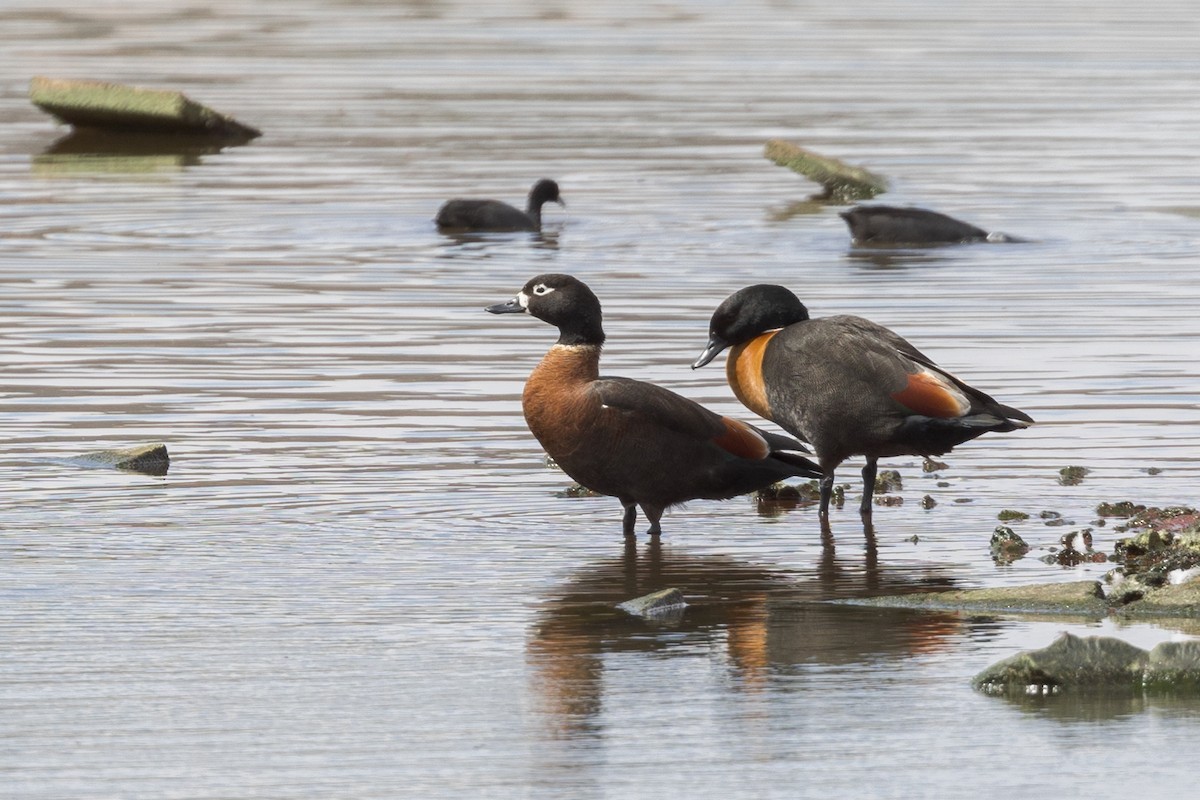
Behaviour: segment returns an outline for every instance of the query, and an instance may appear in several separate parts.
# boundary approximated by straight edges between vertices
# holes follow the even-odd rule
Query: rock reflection
[[[621,557],[602,560],[580,570],[548,597],[528,641],[527,650],[537,696],[556,736],[584,736],[595,729],[604,698],[606,656],[630,652],[691,655],[722,648],[737,679],[732,685],[741,691],[758,691],[773,675],[806,664],[846,665],[929,652],[946,645],[967,623],[951,614],[876,609],[822,602],[828,600],[952,588],[954,580],[936,568],[881,568],[874,555],[873,530],[867,525],[870,545],[852,560],[838,559],[833,546],[824,547],[820,561],[811,571],[795,572],[765,567],[719,555],[694,555],[663,548],[657,543],[627,545]],[[689,605],[681,616],[658,620],[629,616],[614,607],[623,601],[670,587],[682,589]]]
[[[173,134],[107,131],[78,129],[58,139],[33,159],[33,171],[38,175],[53,176],[62,174],[93,173],[143,174],[180,170],[201,164],[201,156],[216,154],[230,144],[215,141],[208,137]]]

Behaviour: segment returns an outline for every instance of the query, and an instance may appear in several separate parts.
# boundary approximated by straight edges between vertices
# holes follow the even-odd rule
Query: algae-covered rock
[[[1080,466],[1068,466],[1060,470],[1058,481],[1061,485],[1068,486],[1072,486],[1081,484],[1086,476],[1090,471],[1088,468]]]
[[[1100,583],[1094,581],[1073,582],[947,591],[877,597],[852,601],[857,604],[887,607],[898,607],[992,613],[1022,613],[1068,615],[1096,618],[1105,616],[1107,609]]]
[[[1029,519],[1029,514],[1024,512],[1008,509],[1003,509],[998,514],[998,519],[1003,522],[1016,521],[1023,521]]]
[[[1144,687],[1152,691],[1161,692],[1200,692],[1200,641],[1193,641],[1163,642],[1152,649],[1149,653],[1143,680]]]
[[[1160,586],[1166,583],[1168,574],[1177,570],[1186,570],[1200,565],[1200,511],[1189,507],[1168,507],[1164,508],[1146,508],[1130,517],[1127,523],[1117,528],[1117,532],[1133,534],[1117,541],[1114,546],[1114,560],[1122,562],[1125,576],[1135,576],[1149,586]]]
[[[1162,642],[1149,652],[1113,637],[1078,637],[1064,632],[1055,642],[1043,649],[1022,652],[994,664],[973,677],[973,686],[982,691],[997,694],[1047,694],[1104,690],[1115,692],[1188,693],[1200,692],[1200,641]]]
[[[825,189],[820,199],[836,202],[849,202],[870,198],[887,190],[887,184],[885,179],[863,168],[850,165],[837,159],[821,155],[789,142],[779,139],[768,141],[765,147],[765,156],[776,164],[789,168],[821,185]]]
[[[778,517],[802,505],[811,505],[819,502],[819,486],[816,480],[793,485],[782,482],[777,483],[752,493],[758,514],[765,517]]]
[[[901,491],[903,487],[902,477],[899,471],[893,469],[891,470],[882,470],[877,475],[874,490],[876,494],[884,494],[897,491]]]
[[[1200,580],[1194,579],[1185,583],[1176,585],[1166,584],[1155,585],[1142,582],[1138,576],[1120,583],[1117,588],[1122,593],[1118,596],[1124,604],[1118,612],[1124,616],[1155,617],[1174,616],[1200,616]]]
[[[170,462],[166,445],[161,443],[152,443],[128,448],[91,451],[70,459],[71,463],[86,467],[111,468],[138,472],[151,475],[160,476],[167,474]]]
[[[248,141],[261,135],[260,131],[193,101],[180,92],[154,89],[90,80],[57,79],[40,76],[33,78],[30,85],[30,99],[35,105],[60,120],[78,128],[114,129],[147,132],[163,132],[182,133],[218,138],[229,142]]]
[[[617,608],[629,614],[637,616],[659,618],[681,614],[686,607],[683,593],[678,588],[668,588],[618,604]]]
[[[1135,504],[1129,501],[1122,501],[1118,502],[1103,502],[1098,505],[1096,511],[1097,515],[1101,517],[1105,517],[1128,518],[1146,510],[1146,506]]]
[[[1017,534],[1010,528],[1006,526],[997,526],[993,533],[989,545],[990,550],[993,560],[999,564],[1010,564],[1014,561],[1026,555],[1030,549],[1029,545]]]
[[[1078,637],[1064,632],[1054,643],[1043,649],[1022,652],[994,664],[976,675],[972,682],[976,689],[991,693],[1029,693],[1035,690],[1045,693],[1049,690],[1111,688],[1128,690],[1141,688],[1149,657],[1145,650],[1111,637]]]

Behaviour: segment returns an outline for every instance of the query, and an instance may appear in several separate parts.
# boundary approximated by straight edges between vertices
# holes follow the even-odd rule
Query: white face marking
[[[548,294],[555,289],[544,284],[538,284],[534,286],[533,291],[536,296],[543,296]]]
[[[528,309],[529,300],[529,296],[522,290],[516,297],[518,303],[522,309]]]

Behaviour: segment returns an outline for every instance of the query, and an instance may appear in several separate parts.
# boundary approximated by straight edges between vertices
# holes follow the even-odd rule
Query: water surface
[[[709,4],[259,2],[94,4],[62,11],[19,0],[0,11],[0,391],[0,720],[0,781],[19,798],[507,797],[1124,796],[1151,783],[1163,795],[1191,790],[1183,759],[1200,707],[1191,701],[1009,702],[972,693],[968,679],[992,661],[1068,632],[1117,635],[1142,646],[1196,631],[1113,621],[1005,619],[814,606],[804,601],[926,589],[1101,578],[1110,564],[1064,568],[1042,562],[1065,532],[1093,526],[1097,549],[1110,553],[1116,533],[1095,523],[1098,502],[1195,503],[1200,422],[1195,309],[1200,172],[1194,158],[1199,25],[1188,2],[968,5],[878,2]],[[692,503],[665,516],[662,546],[623,546],[616,501],[558,497],[568,481],[546,466],[519,413],[519,387],[554,334],[536,320],[481,313],[541,271],[572,272],[595,288],[606,308],[605,370],[663,384],[742,418],[718,365],[692,373],[715,304],[748,282],[786,283],[819,315],[857,312],[896,329],[956,373],[1039,419],[1034,429],[966,444],[930,475],[915,458],[889,461],[904,476],[903,505],[878,509],[869,540],[850,501],[823,542],[813,508],[759,510],[749,499]],[[36,73],[174,87],[267,133],[247,147],[133,157],[62,155],[64,130],[27,102],[27,80]],[[1031,240],[1025,244],[886,251],[851,248],[836,209],[805,202],[817,187],[761,157],[773,136],[868,166],[893,180],[887,202],[919,204]],[[558,179],[569,209],[548,208],[545,233],[448,239],[430,223],[443,199],[470,194],[518,201],[540,176]],[[100,447],[162,440],[174,459],[165,479],[67,466],[60,459]],[[1060,514],[1066,525],[1020,524],[1035,552],[1007,567],[992,563],[986,544],[1003,508]],[[618,618],[611,604],[667,585],[683,588],[693,608],[660,626]],[[1092,470],[1081,486],[1059,486],[1058,470],[1072,464]],[[858,491],[857,462],[839,474]]]

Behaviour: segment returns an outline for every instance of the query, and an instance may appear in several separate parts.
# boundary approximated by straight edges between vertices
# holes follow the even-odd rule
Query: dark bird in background
[[[811,320],[805,306],[790,290],[778,285],[758,284],[737,291],[720,304],[710,319],[708,347],[692,367],[701,368],[726,348],[731,348],[726,364],[727,379],[736,396],[746,407],[812,445],[824,474],[820,483],[820,513],[827,516],[836,467],[852,455],[864,455],[862,514],[871,513],[878,458],[905,455],[936,456],[985,433],[1011,431],[1028,427],[1034,420],[1019,409],[1004,405],[944,370],[899,335],[862,317],[843,315]]]
[[[860,245],[920,245],[979,242],[1016,242],[1020,240],[1002,233],[990,233],[973,225],[934,211],[918,208],[881,205],[860,205],[839,214],[848,225],[853,242]]]
[[[560,196],[558,184],[551,179],[541,179],[534,184],[529,193],[525,212],[501,201],[488,199],[450,199],[439,209],[435,221],[439,229],[446,232],[496,232],[539,231],[541,227],[541,213],[543,204],[553,201],[564,207],[565,203]]]
[[[529,280],[514,299],[484,309],[492,314],[527,313],[557,327],[560,336],[528,378],[523,391],[522,406],[528,426],[550,457],[575,481],[594,492],[618,498],[624,508],[623,527],[625,537],[633,537],[638,505],[650,523],[649,535],[661,534],[660,519],[665,509],[695,499],[725,499],[754,491],[790,477],[820,477],[818,465],[796,453],[807,451],[800,442],[712,412],[693,401],[654,384],[598,374],[604,336],[600,301],[586,285],[568,274],[543,274]]]

